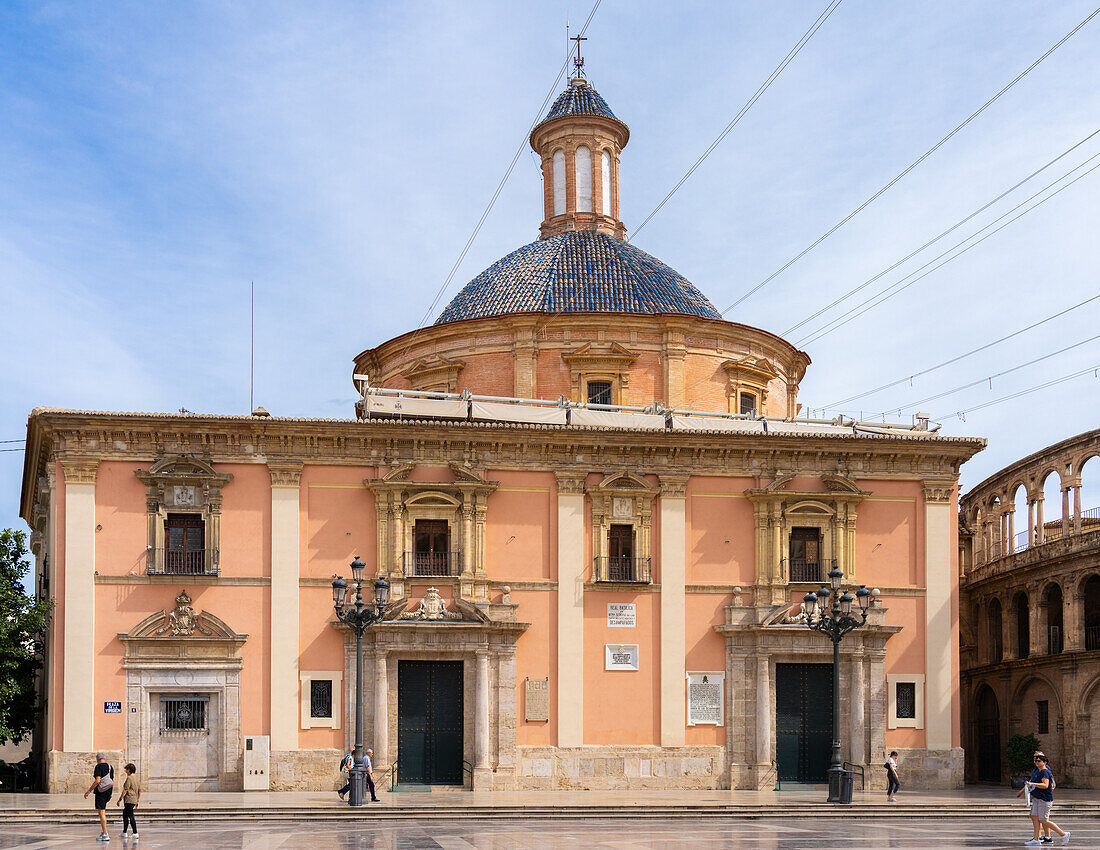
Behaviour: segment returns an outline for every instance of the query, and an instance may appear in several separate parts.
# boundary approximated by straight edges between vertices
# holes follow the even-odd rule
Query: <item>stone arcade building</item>
[[[773,333],[723,320],[703,294],[677,272],[623,239],[617,168],[630,132],[584,79],[574,79],[530,138],[543,164],[545,194],[540,238],[499,260],[461,291],[435,324],[360,353],[354,371],[371,379],[354,420],[34,410],[28,428],[21,511],[31,527],[39,588],[58,599],[44,677],[48,713],[38,741],[51,791],[81,790],[96,749],[138,764],[149,789],[238,789],[260,775],[244,765],[271,747],[262,781],[274,789],[335,788],[337,755],[353,739],[354,641],[333,617],[330,581],[357,554],[392,585],[394,604],[366,638],[367,739],[385,783],[392,764],[402,781],[490,788],[756,788],[784,779],[821,780],[827,763],[833,698],[840,700],[845,759],[880,765],[888,748],[902,751],[910,784],[954,788],[962,779],[958,652],[957,478],[960,465],[985,445],[981,439],[944,437],[926,429],[798,419],[798,389],[810,358]],[[876,589],[868,625],[843,642],[841,694],[831,694],[829,642],[799,623],[799,602],[835,564],[852,584]]]
[[[961,655],[968,781],[1000,782],[1009,773],[1003,755],[1005,741],[1015,733],[1035,733],[1059,772],[1059,783],[1081,787],[1100,787],[1100,759],[1095,748],[1100,742],[1100,510],[1082,508],[1083,471],[1089,460],[1100,455],[1100,429],[1062,440],[1004,468],[966,494],[961,503],[962,611],[964,642]],[[1061,504],[1046,508],[1046,515],[1061,517],[1044,521],[1044,483],[1053,476],[1058,485]],[[1017,505],[1026,509],[1017,533]],[[1100,473],[1100,459],[1088,465],[1093,475]]]

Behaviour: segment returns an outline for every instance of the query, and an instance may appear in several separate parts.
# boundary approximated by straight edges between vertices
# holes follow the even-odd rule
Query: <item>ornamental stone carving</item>
[[[298,462],[274,463],[269,461],[268,466],[271,478],[271,486],[282,488],[296,488],[300,486],[300,481],[303,464]]]
[[[193,600],[184,589],[175,599],[176,605],[175,609],[169,612],[164,612],[166,621],[163,627],[155,631],[155,635],[190,636],[197,630],[204,635],[212,636],[213,632],[203,627],[201,621],[202,614],[195,611],[191,604]]]
[[[81,459],[70,459],[62,458],[60,461],[66,484],[95,484],[99,460]]]
[[[403,613],[400,619],[413,620],[428,620],[433,621],[456,620],[462,619],[462,615],[458,612],[447,610],[446,602],[440,595],[435,587],[429,587],[416,610]]]

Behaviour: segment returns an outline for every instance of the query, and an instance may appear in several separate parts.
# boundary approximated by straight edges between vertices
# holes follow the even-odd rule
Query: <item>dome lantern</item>
[[[530,144],[541,159],[544,190],[544,217],[539,234],[544,238],[572,230],[596,230],[620,239],[625,237],[626,229],[619,217],[619,156],[629,137],[629,129],[614,114],[603,99],[583,76],[572,77],[567,89],[556,100],[546,117],[531,133]]]

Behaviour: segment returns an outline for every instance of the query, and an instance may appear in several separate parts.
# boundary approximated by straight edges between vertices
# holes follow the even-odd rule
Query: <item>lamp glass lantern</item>
[[[375,600],[376,606],[380,609],[386,606],[389,602],[390,590],[390,585],[383,576],[379,576],[374,585]]]
[[[342,577],[336,576],[332,583],[334,606],[338,611],[344,607],[347,591],[347,585]]]
[[[365,566],[364,562],[360,558],[356,554],[350,566],[353,580],[357,584],[362,582]]]
[[[857,601],[861,612],[866,613],[870,604],[871,592],[867,589],[865,585],[861,585],[856,594]]]

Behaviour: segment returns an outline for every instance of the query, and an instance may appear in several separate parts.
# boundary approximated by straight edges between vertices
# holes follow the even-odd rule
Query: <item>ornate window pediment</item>
[[[418,359],[400,375],[412,384],[413,389],[420,391],[436,391],[454,393],[459,392],[458,385],[459,376],[465,365],[464,361],[453,359],[437,354],[432,354]]]
[[[218,575],[220,571],[220,518],[223,487],[233,479],[232,473],[218,473],[208,460],[183,455],[161,456],[146,470],[136,470],[135,474],[147,487],[147,529],[146,566],[148,575]]]
[[[653,502],[660,490],[635,473],[624,471],[607,475],[597,485],[586,488],[592,508],[593,553],[594,557],[593,580],[599,582],[646,584],[651,581],[651,547]]]
[[[743,402],[751,401],[751,410],[757,414],[764,414],[767,408],[768,384],[779,377],[778,371],[769,359],[748,355],[736,360],[728,360],[722,363],[721,367],[727,374],[727,393],[730,413],[747,413]]]
[[[589,342],[560,355],[570,369],[571,381],[571,400],[575,402],[589,402],[589,386],[610,384],[610,404],[627,404],[630,368],[639,356],[617,342]]]
[[[125,642],[129,641],[198,638],[208,638],[243,643],[248,636],[237,633],[219,618],[207,611],[196,611],[192,606],[193,599],[182,589],[180,593],[175,599],[175,607],[159,611],[147,617],[132,628],[129,632],[120,634],[119,638]]]

